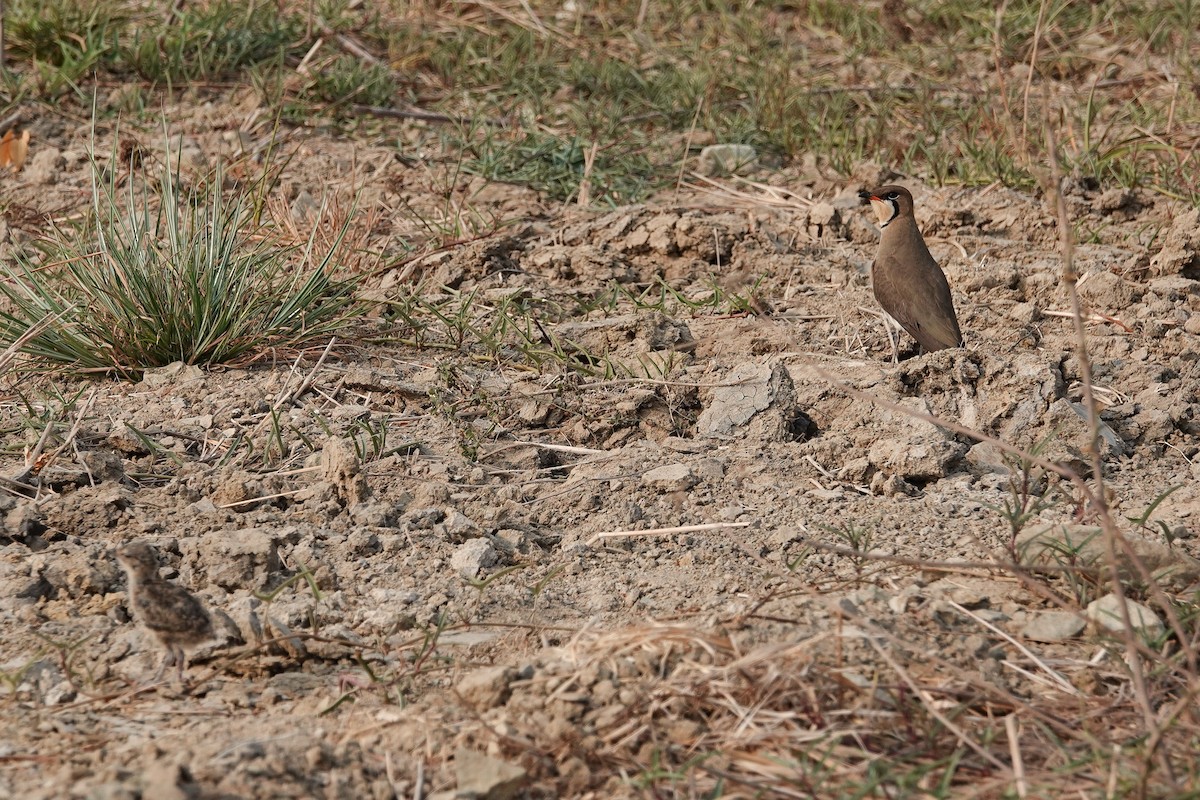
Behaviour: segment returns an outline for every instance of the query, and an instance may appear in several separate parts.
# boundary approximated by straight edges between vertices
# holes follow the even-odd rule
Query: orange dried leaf
[[[25,162],[27,156],[30,136],[29,130],[25,130],[19,137],[15,136],[11,128],[0,140],[0,167],[11,166],[14,172],[19,171]]]

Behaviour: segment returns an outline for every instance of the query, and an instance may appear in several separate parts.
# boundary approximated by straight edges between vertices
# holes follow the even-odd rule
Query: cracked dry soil
[[[785,170],[758,177],[813,198],[812,204],[756,205],[694,191],[611,212],[545,206],[531,191],[461,179],[455,197],[521,224],[407,265],[405,280],[386,273],[368,288],[376,298],[395,297],[417,279],[493,302],[519,295],[562,304],[617,284],[636,294],[664,282],[687,297],[750,290],[769,315],[601,308],[554,322],[551,332],[625,371],[611,380],[442,349],[362,344],[323,365],[297,394],[312,364],[151,371],[141,383],[56,381],[64,393],[96,393],[71,453],[46,470],[39,498],[0,497],[0,664],[5,725],[0,737],[0,795],[21,798],[330,797],[456,796],[636,796],[614,767],[617,750],[649,768],[656,748],[704,741],[705,720],[647,702],[648,680],[683,668],[695,654],[773,647],[797,673],[833,654],[868,682],[884,664],[847,629],[877,624],[899,635],[917,664],[933,652],[1029,699],[1047,690],[1003,664],[1021,654],[959,606],[1046,656],[1092,654],[1087,634],[1039,644],[1021,633],[1050,606],[1000,571],[930,571],[910,562],[1003,561],[1012,533],[998,509],[1011,497],[1009,466],[997,449],[911,415],[931,414],[1072,465],[1086,463],[1083,400],[1051,214],[1040,199],[1005,189],[937,189],[912,181],[920,223],[953,288],[967,347],[893,361],[866,277],[878,233],[855,191],[889,175],[867,164],[849,181]],[[1164,490],[1178,486],[1154,511],[1155,530],[1172,532],[1175,581],[1194,582],[1200,479],[1200,263],[1197,212],[1148,193],[1099,191],[1078,183],[1067,196],[1073,221],[1098,232],[1077,254],[1102,421],[1105,469],[1117,515],[1137,518]],[[222,638],[193,657],[189,686],[146,686],[161,653],[131,622],[114,547],[138,537],[158,546],[169,577],[197,593],[217,615]],[[363,214],[421,201],[422,168],[395,160],[393,152],[316,136],[304,144],[278,189],[286,201],[333,190],[322,178],[360,164]],[[30,168],[14,179],[15,207],[53,214],[87,206],[85,138],[47,128]],[[289,451],[268,471],[214,465],[239,435],[263,444],[279,397],[278,424]],[[1069,486],[1046,482],[1038,491],[1060,494],[1029,526],[1071,523],[1078,510]],[[18,472],[22,407],[9,387],[5,475]],[[214,160],[237,142],[196,124],[188,140]],[[371,234],[384,252],[411,221],[383,212]],[[5,248],[30,240],[36,217],[5,220]],[[360,459],[372,431],[386,430],[386,456]],[[364,322],[374,336],[396,331],[400,323],[384,314]],[[134,428],[177,456],[177,463],[149,451]]]

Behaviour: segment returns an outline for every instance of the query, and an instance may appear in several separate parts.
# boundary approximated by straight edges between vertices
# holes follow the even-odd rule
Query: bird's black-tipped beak
[[[872,200],[873,196],[870,191],[863,190],[858,193],[858,195],[864,204],[868,204]]]

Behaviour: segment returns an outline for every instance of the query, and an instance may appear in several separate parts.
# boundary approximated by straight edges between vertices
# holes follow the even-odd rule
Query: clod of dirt
[[[198,572],[204,575],[209,582],[230,591],[261,586],[269,574],[280,569],[278,537],[268,530],[259,528],[245,528],[240,530],[215,532],[206,535],[180,539],[179,548],[185,559]]]
[[[335,436],[330,438],[326,443],[323,451],[321,463],[324,480],[332,487],[337,498],[346,506],[355,506],[368,498],[370,493],[366,478],[356,454],[344,439]]]
[[[1165,235],[1163,245],[1156,255],[1151,257],[1149,264],[1149,275],[1156,276],[1179,274],[1191,278],[1200,278],[1200,209],[1195,208],[1177,217]]]
[[[754,363],[745,363],[733,369],[720,386],[714,389],[697,423],[697,435],[709,437],[729,436],[735,428],[749,425],[748,436],[763,441],[786,441],[791,439],[792,422],[796,417],[795,388],[790,374],[785,366]]]
[[[700,479],[695,475],[687,464],[678,463],[661,466],[651,470],[643,475],[643,480],[645,484],[661,492],[670,492],[685,491],[698,483]]]
[[[507,702],[511,694],[511,683],[518,678],[518,671],[514,668],[506,666],[497,666],[478,669],[461,679],[457,685],[456,690],[463,700],[478,711],[483,711],[500,706]]]
[[[489,539],[483,537],[468,540],[458,547],[450,558],[450,566],[459,574],[470,579],[475,578],[484,568],[494,565],[498,559],[497,552]]]
[[[527,773],[523,768],[466,748],[460,748],[455,752],[454,769],[457,780],[457,796],[467,795],[486,800],[507,800],[514,797],[527,780]]]

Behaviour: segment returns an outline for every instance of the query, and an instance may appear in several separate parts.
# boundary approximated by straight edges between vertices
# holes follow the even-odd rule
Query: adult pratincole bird
[[[888,185],[859,193],[862,200],[870,202],[878,217],[882,231],[881,241],[871,272],[874,295],[884,310],[928,352],[961,346],[963,341],[947,280],[942,270],[929,251],[915,220],[912,196],[906,188],[898,185]]]
[[[136,540],[119,548],[115,555],[128,576],[129,605],[134,618],[147,630],[155,636],[167,651],[154,680],[158,681],[169,662],[177,665],[179,682],[183,684],[183,674],[186,663],[185,648],[191,648],[214,639],[214,630],[210,616],[198,599],[184,588],[162,578],[159,574],[159,565],[155,551],[148,543]]]

